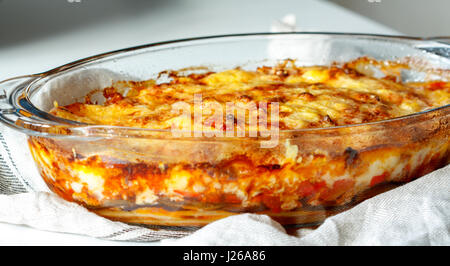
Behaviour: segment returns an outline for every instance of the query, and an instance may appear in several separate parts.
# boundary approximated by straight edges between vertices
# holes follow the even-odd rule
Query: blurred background
[[[446,13],[450,10],[450,0],[283,0],[279,1],[275,0],[0,0],[0,80],[12,76],[40,72],[82,58],[104,52],[147,43],[198,36],[253,32],[266,32],[287,15],[294,17],[294,30],[302,31],[358,32],[384,34],[401,34],[419,36],[449,35],[450,16]]]
[[[359,0],[330,0],[332,2],[386,25],[406,35],[419,36],[446,36],[450,35],[450,0]]]
[[[258,19],[258,14],[264,14],[269,20],[278,17],[284,12],[296,12],[291,7],[301,8],[298,3],[309,1],[297,0],[294,6],[291,1],[278,1],[267,10],[268,6],[261,1],[250,0],[236,1],[158,0],[0,0],[0,46],[7,45],[93,26],[100,24],[116,23],[124,20],[137,19],[142,16],[153,16],[151,28],[159,27],[158,33],[178,27],[184,27],[180,24],[190,24],[195,26],[183,35],[192,35],[200,29],[195,27],[197,22],[208,23],[219,13],[226,13],[227,17],[219,27],[218,31],[223,32],[223,27],[227,24],[231,27],[235,20],[239,21],[244,31],[253,27],[263,31],[268,27]],[[329,0],[333,3],[394,29],[403,34],[417,36],[449,35],[450,17],[447,13],[450,9],[450,1],[445,0]],[[318,20],[328,19],[321,16],[320,10],[313,10],[304,19],[299,17],[300,27],[304,26],[306,30],[314,30],[313,24],[307,20],[321,24]],[[165,19],[170,12],[177,12],[176,19]]]

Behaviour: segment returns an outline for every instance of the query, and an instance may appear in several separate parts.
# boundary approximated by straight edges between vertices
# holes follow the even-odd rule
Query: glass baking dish
[[[147,80],[151,78],[164,82],[167,77],[159,74],[169,70],[193,71],[218,71],[239,67],[252,70],[261,65],[270,66],[288,58],[297,60],[300,65],[327,65],[367,56],[380,60],[400,60],[411,57],[416,69],[405,74],[404,79],[419,80],[434,78],[423,74],[430,69],[440,69],[440,79],[448,80],[450,67],[449,44],[416,38],[357,34],[323,33],[259,33],[207,37],[170,41],[129,48],[83,59],[54,69],[44,73],[14,78],[0,82],[0,88],[6,91],[2,96],[0,119],[3,124],[27,135],[29,148],[42,177],[52,191],[67,200],[79,203],[101,216],[128,223],[158,226],[202,226],[226,216],[247,212],[266,214],[284,225],[302,226],[320,223],[327,217],[352,207],[367,198],[410,181],[449,163],[449,132],[450,109],[449,105],[398,118],[375,122],[344,126],[279,131],[279,142],[275,147],[265,148],[260,144],[266,138],[238,137],[175,137],[169,131],[111,126],[89,125],[56,117],[49,113],[55,102],[64,105],[84,100],[88,93],[101,103],[103,95],[95,92],[121,80]]]

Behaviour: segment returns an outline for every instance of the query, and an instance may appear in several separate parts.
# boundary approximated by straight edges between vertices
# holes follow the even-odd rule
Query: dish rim
[[[115,55],[153,47],[157,47],[172,44],[206,40],[223,39],[237,37],[250,37],[254,36],[267,37],[281,35],[302,35],[342,37],[368,38],[403,41],[413,44],[429,44],[433,47],[438,47],[450,50],[450,44],[438,41],[444,37],[431,37],[427,38],[401,35],[390,35],[363,33],[327,32],[256,32],[254,33],[246,33],[200,36],[198,37],[184,38],[138,45],[102,53],[67,63],[44,72],[34,74],[15,77],[0,81],[0,90],[3,83],[16,80],[27,79],[19,86],[15,86],[11,91],[8,97],[6,93],[0,98],[6,99],[13,108],[0,109],[0,122],[5,125],[16,129],[23,132],[28,135],[49,136],[60,136],[69,137],[74,135],[90,137],[104,135],[103,129],[107,131],[107,135],[114,135],[123,131],[133,131],[163,133],[171,132],[171,129],[158,129],[105,125],[87,124],[61,118],[52,115],[34,106],[29,98],[29,91],[35,83],[54,74],[69,70],[81,65],[110,57]],[[450,111],[450,104],[437,107],[406,115],[383,120],[361,123],[327,127],[307,128],[279,130],[280,133],[292,134],[310,132],[324,132],[328,131],[376,125],[383,125],[398,121],[412,120],[431,113],[442,111]],[[41,131],[35,130],[19,125],[7,115],[15,115],[19,121],[22,117],[32,119],[27,123],[45,130]],[[53,126],[59,126],[59,128],[69,130],[71,134],[63,133],[46,132],[48,128]],[[17,103],[21,100],[25,100],[30,109],[25,108],[21,105]],[[36,120],[36,112],[47,117],[47,120],[38,115]],[[181,139],[191,139],[196,137],[181,137]],[[244,137],[238,137],[227,137],[227,139],[234,138],[242,139]],[[440,57],[450,59],[444,56],[436,55]],[[135,138],[135,134],[131,134]]]

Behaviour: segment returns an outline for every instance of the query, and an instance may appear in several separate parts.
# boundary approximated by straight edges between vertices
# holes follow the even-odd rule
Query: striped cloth
[[[152,227],[134,226],[109,220],[99,216],[76,204],[63,200],[48,190],[37,171],[28,149],[25,135],[0,125],[0,222],[27,225],[38,229],[57,232],[71,233],[90,236],[107,240],[147,242],[170,238],[177,238],[185,236],[193,232],[197,228],[185,227]]]

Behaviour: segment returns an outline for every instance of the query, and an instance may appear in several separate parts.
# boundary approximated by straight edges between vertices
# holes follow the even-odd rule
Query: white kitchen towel
[[[132,241],[154,241],[167,238],[175,238],[184,236],[192,232],[192,228],[175,228],[178,230],[159,228],[155,229],[140,227],[112,221],[101,217],[74,203],[66,201],[51,192],[45,184],[38,172],[27,146],[27,140],[25,135],[0,124],[0,222],[25,225],[42,230],[85,235],[107,240]]]
[[[266,215],[245,214],[233,216],[212,223],[196,231],[189,228],[166,229],[162,228],[156,229],[129,225],[108,220],[97,215],[74,203],[68,202],[49,192],[39,175],[35,167],[26,145],[26,136],[0,125],[0,222],[25,225],[42,230],[86,235],[102,239],[126,241],[149,241],[162,240],[161,245],[450,245],[450,165],[402,186],[369,199],[349,210],[325,220],[323,224],[316,229],[299,229],[288,234],[282,226]]]
[[[365,201],[347,211],[329,218],[320,226],[316,229],[299,229],[292,235],[288,235],[282,226],[266,216],[250,214],[245,214],[227,218],[208,225],[189,236],[176,240],[164,240],[162,244],[169,245],[450,245],[450,166],[447,166],[414,181],[390,191],[381,194]]]

